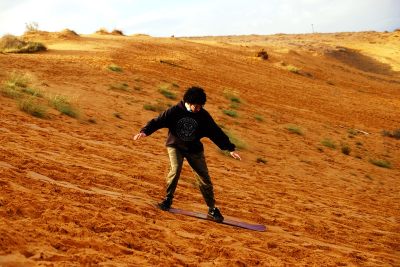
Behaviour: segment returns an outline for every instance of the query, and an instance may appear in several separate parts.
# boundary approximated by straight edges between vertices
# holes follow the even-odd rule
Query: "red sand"
[[[400,266],[400,190],[400,140],[381,135],[383,130],[393,131],[400,128],[400,33],[359,33],[189,38],[153,38],[141,35],[126,37],[97,35],[68,38],[40,35],[35,38],[45,43],[50,51],[37,54],[0,54],[0,81],[6,81],[13,70],[31,74],[35,78],[34,85],[48,95],[62,94],[72,99],[81,112],[80,119],[70,118],[52,109],[48,119],[39,119],[20,111],[15,100],[0,95],[0,266],[166,266],[170,265],[209,266],[284,266],[288,265],[333,266]],[[209,140],[204,140],[209,168],[215,187],[217,202],[224,215],[267,225],[268,232],[254,232],[184,216],[175,215],[154,209],[151,204],[163,198],[164,178],[169,166],[164,144],[166,129],[135,143],[131,137],[157,113],[143,109],[145,104],[164,105],[177,103],[187,86],[199,85],[205,88],[209,98],[206,108],[222,126],[246,145],[240,151],[243,161],[237,161],[225,156]],[[206,207],[196,186],[190,169],[186,163],[173,206],[192,210],[205,211]],[[162,85],[177,94],[177,100],[169,100],[158,91]],[[385,160],[391,163],[391,170],[372,165],[370,160]],[[226,94],[233,94],[242,102],[233,108]],[[269,53],[269,60],[264,61],[255,56],[262,48]],[[327,138],[335,142],[336,150],[325,147],[321,142]],[[228,117],[222,112],[229,109],[237,110],[238,118]],[[120,66],[123,72],[112,72],[106,68],[113,63]],[[343,154],[340,149],[345,143],[351,148],[350,155]],[[302,135],[291,133],[287,127],[301,129]]]

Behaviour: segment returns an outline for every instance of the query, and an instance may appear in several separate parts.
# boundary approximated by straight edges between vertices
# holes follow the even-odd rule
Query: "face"
[[[200,111],[204,106],[205,105],[195,104],[189,104],[191,111],[195,113]]]

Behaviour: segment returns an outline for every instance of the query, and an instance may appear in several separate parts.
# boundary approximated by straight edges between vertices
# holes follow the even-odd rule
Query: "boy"
[[[161,128],[169,128],[166,144],[170,160],[171,168],[167,176],[166,198],[157,206],[166,211],[170,209],[182,168],[184,158],[186,158],[189,164],[195,172],[199,184],[200,190],[206,203],[209,208],[208,217],[218,222],[222,222],[224,218],[215,204],[213,187],[206,163],[204,153],[204,149],[200,139],[204,137],[208,137],[222,150],[228,150],[233,158],[241,160],[240,155],[235,150],[235,145],[231,143],[228,137],[214,121],[210,115],[204,108],[206,101],[206,95],[203,89],[199,87],[191,87],[186,90],[182,101],[162,113],[156,118],[149,121],[146,126],[142,128],[140,132],[134,136],[134,140],[138,140],[151,134]]]

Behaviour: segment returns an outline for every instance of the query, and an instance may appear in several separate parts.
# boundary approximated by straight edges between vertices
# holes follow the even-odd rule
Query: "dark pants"
[[[207,206],[212,208],[215,206],[215,202],[212,182],[208,173],[208,170],[205,159],[204,152],[194,153],[185,153],[173,147],[167,147],[169,157],[171,166],[170,171],[166,178],[166,189],[167,197],[172,199],[174,195],[178,182],[182,168],[184,159],[185,157],[193,170],[194,170],[199,187]]]

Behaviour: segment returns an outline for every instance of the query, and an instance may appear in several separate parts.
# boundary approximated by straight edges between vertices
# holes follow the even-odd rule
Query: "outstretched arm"
[[[146,125],[146,126],[141,129],[140,132],[134,135],[133,138],[135,141],[147,136],[151,135],[151,134],[159,129],[168,127],[168,123],[169,117],[173,116],[171,114],[174,107],[168,109],[162,113],[157,117],[149,121]]]

